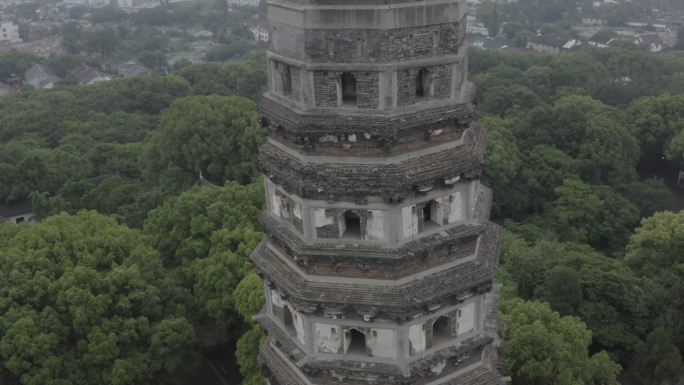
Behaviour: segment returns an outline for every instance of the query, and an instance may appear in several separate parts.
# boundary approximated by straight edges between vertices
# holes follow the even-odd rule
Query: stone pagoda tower
[[[487,141],[486,127],[472,120],[472,86],[467,82],[466,1],[460,0],[269,0],[268,9],[273,42],[268,53],[268,89],[260,105],[263,126],[269,130],[269,140],[261,147],[259,165],[265,177],[267,204],[261,223],[268,235],[251,256],[266,285],[266,306],[256,318],[269,335],[259,357],[263,371],[272,385],[401,384],[498,384],[496,320],[498,297],[493,281],[498,261],[501,229],[488,221],[492,191],[480,183]]]

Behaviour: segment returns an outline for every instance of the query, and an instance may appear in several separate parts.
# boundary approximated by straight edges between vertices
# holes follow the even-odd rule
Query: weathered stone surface
[[[395,163],[364,163],[364,158],[351,159],[344,163],[337,160],[328,161],[324,158],[312,159],[284,151],[272,143],[266,143],[260,148],[259,167],[273,182],[280,185],[288,191],[303,198],[328,200],[333,199],[355,201],[356,197],[371,196],[380,196],[388,201],[402,199],[422,185],[445,186],[444,181],[459,176],[464,179],[476,179],[481,175],[487,143],[487,131],[481,124],[474,124],[464,133],[463,144],[434,153],[423,155],[398,157]]]

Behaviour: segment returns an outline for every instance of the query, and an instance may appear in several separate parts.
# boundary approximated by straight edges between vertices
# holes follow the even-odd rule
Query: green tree
[[[243,183],[249,183],[258,173],[256,167],[257,148],[264,140],[264,133],[258,125],[255,105],[249,100],[239,97],[205,96],[196,96],[178,99],[169,109],[162,114],[159,128],[152,136],[147,146],[146,160],[148,178],[163,181],[177,190],[185,188],[196,181],[200,172],[213,183],[222,184],[226,181],[233,180]]]
[[[640,384],[647,385],[657,385],[661,384],[665,381],[672,383],[676,382],[684,371],[684,366],[681,355],[678,348],[671,343],[672,335],[669,331],[662,328],[658,328],[651,332],[645,340],[637,345],[630,372],[633,377],[638,380]]]
[[[249,330],[237,341],[236,357],[240,366],[240,371],[244,379],[242,384],[257,385],[265,385],[265,380],[258,369],[257,358],[258,352],[265,339],[265,335],[259,326],[252,321],[252,317],[261,309],[264,303],[264,290],[263,281],[253,272],[244,277],[235,290],[234,297],[235,295],[236,308],[238,312],[250,326]]]
[[[684,119],[678,121],[676,129],[678,132],[667,145],[665,149],[665,154],[667,159],[671,161],[674,165],[681,169],[684,168]]]
[[[65,214],[52,217],[36,225],[22,228],[0,250],[0,357],[0,376],[4,382],[34,385],[81,384],[134,384],[175,383],[184,371],[192,368],[197,361],[195,331],[185,316],[185,309],[177,301],[178,286],[161,265],[161,259],[142,234],[119,225],[113,219],[91,212],[83,212],[74,216]]]
[[[623,125],[617,110],[610,108],[598,101],[585,96],[569,96],[560,99],[553,106],[533,108],[528,124],[520,127],[520,135],[527,138],[528,144],[551,144],[579,162],[580,174],[585,181],[597,184],[617,185],[634,180],[636,176],[635,170],[639,155],[639,147],[635,139]]]
[[[164,257],[164,265],[175,271],[181,278],[182,285],[193,292],[200,313],[196,314],[197,321],[210,321],[222,328],[229,328],[236,319],[234,291],[239,282],[253,269],[249,255],[263,235],[255,229],[263,201],[262,185],[254,184],[245,187],[233,182],[223,187],[197,187],[167,200],[164,204],[150,212],[144,224],[144,232],[149,235],[154,246]]]
[[[624,197],[637,207],[642,218],[651,216],[658,211],[663,211],[671,208],[674,196],[662,179],[647,179],[642,181],[634,181],[622,187],[621,192]]]
[[[636,228],[627,245],[625,263],[634,270],[637,274],[666,282],[672,282],[681,278],[684,265],[684,212],[673,213],[665,211],[656,213],[651,217],[642,220],[640,227]]]
[[[567,240],[589,243],[597,247],[609,247],[615,250],[627,243],[630,228],[639,221],[638,211],[633,205],[606,186],[596,186],[588,185],[578,180],[567,179],[556,190],[557,198],[551,205],[549,217],[558,234]]]
[[[580,383],[590,385],[617,385],[616,375],[620,372],[620,366],[613,362],[606,353],[602,352],[589,356],[588,347],[591,341],[591,333],[579,319],[572,317],[562,317],[551,309],[547,304],[538,302],[527,302],[517,299],[504,302],[502,306],[503,319],[507,326],[505,335],[504,356],[504,372],[511,376],[514,384],[541,385],[570,385]]]

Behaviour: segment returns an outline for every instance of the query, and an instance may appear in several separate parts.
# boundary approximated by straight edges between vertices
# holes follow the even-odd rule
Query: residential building
[[[119,75],[125,78],[129,78],[143,76],[147,76],[152,74],[152,71],[141,65],[133,62],[123,64],[119,65],[116,69]]]
[[[109,76],[95,68],[85,65],[81,65],[73,71],[73,75],[79,85],[91,85],[101,81],[106,81],[111,79]]]
[[[606,30],[602,30],[593,35],[588,41],[589,45],[600,48],[606,48],[615,40],[613,32]]]
[[[14,94],[18,92],[17,88],[3,82],[0,82],[0,96],[9,95]]]
[[[0,21],[0,42],[18,43],[22,41],[19,35],[19,29],[18,25],[12,22],[8,21]]]
[[[566,40],[558,37],[547,35],[537,35],[529,38],[526,47],[536,52],[550,54],[555,54],[559,53],[564,49],[572,49],[576,44],[576,40]]]
[[[57,82],[61,80],[60,78],[56,76],[50,71],[41,65],[40,64],[36,64],[26,71],[24,75],[25,83],[32,86],[37,89],[50,89],[54,87]]]
[[[229,5],[232,6],[242,6],[253,7],[257,7],[261,4],[261,0],[226,0]]]
[[[9,222],[15,224],[30,223],[35,223],[33,208],[32,203],[30,199],[24,199],[15,202],[0,204],[0,223]]]
[[[635,42],[636,45],[645,46],[650,52],[654,53],[661,52],[664,47],[663,42],[659,35],[654,33],[649,34],[642,34],[636,37]]]
[[[156,6],[160,4],[160,0],[117,0],[118,6],[122,8],[129,8],[133,9],[138,8],[151,8]]]
[[[266,42],[270,41],[270,35],[269,26],[266,22],[253,21],[244,24],[249,30],[252,34],[254,42]]]

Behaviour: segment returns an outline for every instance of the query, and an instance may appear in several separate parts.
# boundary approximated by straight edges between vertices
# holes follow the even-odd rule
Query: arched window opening
[[[426,99],[430,96],[431,92],[431,77],[430,73],[427,69],[423,68],[418,71],[416,76],[415,83],[415,93],[417,101],[421,100]]]
[[[447,342],[452,339],[452,334],[451,329],[452,323],[450,318],[446,316],[441,316],[433,323],[432,332],[432,346],[436,346],[441,344]]]
[[[342,216],[340,222],[340,232],[341,238],[350,239],[361,239],[361,227],[360,218],[358,214],[350,210],[346,210]]]
[[[285,65],[282,73],[283,81],[283,92],[284,96],[291,96],[292,94],[292,80],[290,66],[286,65]]]
[[[284,306],[283,311],[283,320],[285,327],[287,331],[288,332],[293,335],[296,334],[296,330],[294,326],[293,316],[291,311],[289,307],[288,306]]]
[[[366,335],[355,328],[352,328],[345,331],[345,354],[367,355],[366,342]]]
[[[444,218],[443,217],[443,210],[439,202],[435,200],[430,200],[423,208],[423,231],[430,230],[442,226]]]
[[[357,107],[357,82],[356,78],[353,74],[349,73],[343,73],[340,78],[341,86],[341,102],[343,106],[353,107]]]

